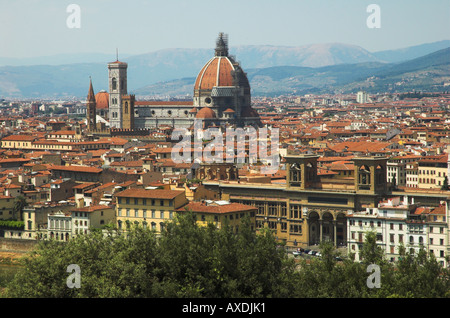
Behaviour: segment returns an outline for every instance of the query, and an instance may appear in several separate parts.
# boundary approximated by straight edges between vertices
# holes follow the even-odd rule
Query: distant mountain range
[[[319,67],[279,66],[246,70],[251,86],[253,95],[263,95],[268,96],[288,94],[301,95],[311,93],[315,94],[332,93],[355,93],[361,89],[370,93],[387,92],[406,92],[414,90],[423,91],[437,91],[450,90],[450,86],[443,86],[450,83],[450,47],[409,61],[399,63],[392,63],[370,62],[351,64],[343,64]],[[191,94],[196,77],[191,77],[172,81],[162,82],[146,86],[135,91],[135,95],[146,96],[162,96],[166,95],[179,96]]]
[[[449,52],[442,49],[450,47],[450,41],[446,40],[397,50],[372,53],[358,46],[338,43],[309,45],[298,47],[260,46],[239,46],[230,48],[230,54],[235,55],[248,75],[254,95],[264,94],[309,93],[332,91],[351,91],[362,87],[369,91],[406,89],[418,85],[416,89],[425,88],[436,88],[444,82],[448,82],[449,70]],[[8,59],[0,58],[0,72],[0,98],[69,98],[73,96],[82,98],[86,95],[90,76],[92,77],[95,92],[107,88],[107,64],[116,58],[103,54],[79,54],[75,55],[60,55],[35,59]],[[120,59],[128,63],[128,90],[138,96],[179,96],[192,94],[194,80],[202,66],[213,56],[213,49],[166,49],[145,54],[121,57]],[[30,65],[35,62],[41,65]]]

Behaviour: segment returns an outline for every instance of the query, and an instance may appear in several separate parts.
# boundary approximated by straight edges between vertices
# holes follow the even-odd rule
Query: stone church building
[[[107,121],[110,129],[149,129],[164,126],[169,126],[179,128],[191,128],[196,120],[202,120],[204,127],[243,127],[248,126],[259,127],[261,123],[258,113],[251,106],[251,91],[249,81],[245,73],[237,61],[228,53],[228,37],[221,32],[217,39],[214,55],[202,68],[198,74],[195,83],[192,101],[141,101],[135,100],[135,96],[127,93],[127,70],[128,64],[117,60],[108,64],[109,92],[102,91],[95,95],[99,109],[92,109],[95,105],[90,104],[91,111]]]

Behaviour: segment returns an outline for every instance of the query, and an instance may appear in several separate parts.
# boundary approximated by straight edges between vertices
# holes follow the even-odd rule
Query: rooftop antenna
[[[118,48],[116,48],[116,61],[118,61]]]

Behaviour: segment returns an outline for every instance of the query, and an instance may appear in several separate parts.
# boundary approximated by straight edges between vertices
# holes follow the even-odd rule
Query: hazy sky
[[[249,0],[90,0],[0,0],[0,57],[27,57],[69,53],[93,52],[115,54],[116,47],[125,54],[140,54],[167,48],[212,48],[219,31],[229,34],[230,46],[267,44],[272,45],[299,46],[308,44],[338,42],[358,45],[372,52],[450,39],[450,0]],[[370,4],[377,4],[381,10],[381,29],[371,29],[367,27],[366,21],[370,14],[366,10]],[[79,28],[69,28],[66,22],[70,14],[65,11],[70,4],[78,4],[81,10]]]

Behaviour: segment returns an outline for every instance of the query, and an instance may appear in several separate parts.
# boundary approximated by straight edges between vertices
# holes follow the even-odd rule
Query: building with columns
[[[375,157],[354,158],[354,176],[344,179],[331,175],[318,173],[318,156],[314,155],[285,156],[286,183],[258,183],[228,180],[224,181],[211,179],[202,181],[206,188],[217,191],[222,194],[220,199],[254,206],[258,208],[256,216],[256,229],[267,227],[274,230],[277,239],[285,243],[287,247],[295,248],[315,245],[325,240],[330,240],[337,246],[345,245],[347,241],[347,215],[368,207],[374,208],[388,193],[388,185],[386,179],[387,158]]]

